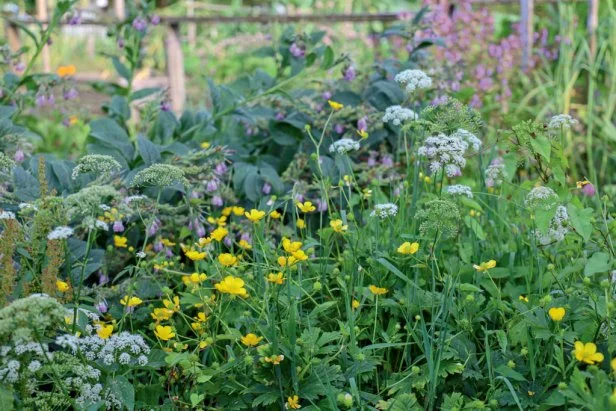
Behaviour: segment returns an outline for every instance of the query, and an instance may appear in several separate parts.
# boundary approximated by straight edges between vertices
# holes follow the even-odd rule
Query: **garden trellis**
[[[194,8],[189,8],[189,16],[170,16],[161,18],[161,23],[167,27],[165,42],[166,63],[169,92],[172,108],[176,112],[181,112],[184,106],[186,95],[184,60],[180,30],[182,25],[189,25],[189,39],[193,37],[197,25],[233,24],[239,23],[278,24],[303,22],[324,23],[344,23],[393,22],[400,19],[400,13],[344,13],[322,14],[297,14],[229,16],[194,16]],[[534,6],[539,3],[558,3],[560,0],[473,0],[474,3],[485,5],[499,5],[519,3],[521,32],[523,44],[522,67],[527,66],[532,52],[534,17]],[[5,33],[7,41],[13,50],[18,50],[21,46],[18,24],[33,24],[37,22],[44,25],[47,19],[47,9],[46,0],[37,0],[37,19],[18,17],[5,17]],[[587,1],[588,5],[587,31],[592,56],[596,49],[596,33],[598,21],[599,0],[567,0],[571,1]],[[114,0],[113,5],[116,20],[90,20],[82,22],[81,26],[106,26],[125,19],[124,0]],[[49,54],[45,47],[42,58],[45,71],[50,71]],[[445,6],[449,5],[453,7],[456,3],[446,0],[441,0],[440,4]]]

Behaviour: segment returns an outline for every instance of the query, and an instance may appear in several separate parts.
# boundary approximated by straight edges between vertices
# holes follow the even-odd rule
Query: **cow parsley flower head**
[[[432,80],[424,71],[416,69],[408,69],[410,70],[405,70],[397,74],[394,78],[395,81],[405,88],[406,92],[411,93],[418,89],[424,89],[428,88],[432,86]]]
[[[74,232],[75,231],[71,228],[66,226],[58,226],[47,235],[48,240],[59,240],[66,239],[71,236]]]
[[[151,186],[164,187],[169,186],[175,183],[184,183],[185,181],[183,170],[175,166],[167,164],[153,164],[147,168],[138,172],[133,181],[133,186]]]
[[[464,129],[460,128],[451,136],[454,136],[459,137],[463,140],[467,142],[469,146],[472,146],[475,151],[479,151],[480,147],[481,149],[482,144],[481,140],[474,134]]]
[[[569,232],[568,224],[569,216],[566,207],[562,206],[558,206],[554,216],[551,221],[547,233],[536,232],[537,238],[540,244],[545,245],[562,241],[567,233]]]
[[[444,200],[433,200],[426,203],[423,209],[416,212],[416,218],[422,221],[419,228],[421,235],[433,238],[437,233],[441,235],[441,238],[445,239],[453,237],[457,234],[460,215],[458,207],[452,202]]]
[[[392,203],[386,203],[382,204],[376,204],[373,210],[369,215],[373,217],[375,216],[381,219],[385,219],[388,217],[393,217],[397,214],[398,210],[398,206]]]
[[[13,212],[5,211],[0,211],[0,220],[11,220],[15,219],[15,215]]]
[[[525,201],[525,206],[532,210],[549,210],[553,208],[557,203],[559,199],[557,194],[551,188],[543,186],[539,186],[533,188],[527,195]]]
[[[119,162],[115,160],[111,155],[91,154],[80,158],[72,173],[72,179],[76,179],[81,175],[88,173],[93,173],[100,177],[101,176],[109,176],[121,170],[121,166]]]
[[[448,177],[452,177],[461,175],[461,169],[467,164],[464,155],[468,147],[468,143],[459,135],[455,135],[447,136],[441,133],[439,135],[426,138],[423,146],[419,147],[417,155],[425,157],[429,160],[429,168],[432,173],[436,173],[441,170],[444,170]]]
[[[349,152],[359,150],[360,146],[359,142],[347,138],[343,138],[331,144],[329,148],[329,152],[332,153],[341,155],[349,153]]]
[[[454,196],[465,196],[469,198],[473,198],[473,195],[470,187],[465,185],[451,185],[446,188],[446,192],[451,195]]]
[[[487,187],[497,187],[501,185],[504,181],[506,177],[505,166],[503,159],[500,157],[496,157],[490,164],[485,171],[485,183]]]
[[[391,122],[393,125],[398,126],[408,120],[416,120],[418,117],[416,113],[412,110],[407,108],[404,108],[399,105],[395,105],[386,108],[385,114],[382,119],[383,122]]]
[[[564,129],[570,129],[574,125],[578,123],[578,120],[574,119],[568,114],[560,114],[552,117],[548,124],[548,128],[551,133],[555,133],[559,132]]]

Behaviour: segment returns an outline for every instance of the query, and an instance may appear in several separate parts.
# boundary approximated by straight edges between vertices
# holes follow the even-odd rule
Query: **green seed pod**
[[[322,289],[322,284],[318,281],[317,281],[313,283],[313,290],[318,292],[319,291]]]

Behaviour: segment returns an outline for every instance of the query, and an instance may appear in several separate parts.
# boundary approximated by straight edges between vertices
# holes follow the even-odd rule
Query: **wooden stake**
[[[599,0],[588,0],[588,9],[587,30],[589,38],[590,51],[591,55],[591,59],[594,59],[597,49],[597,40],[596,33],[598,25],[598,20]]]
[[[520,27],[523,51],[522,58],[522,68],[526,70],[529,66],[530,60],[532,56],[532,49],[534,32],[533,28],[534,6],[534,0],[520,0],[521,12]]]
[[[47,21],[48,19],[47,0],[36,0],[37,18],[41,21]],[[48,45],[44,45],[41,54],[42,61],[43,67],[43,71],[47,73],[51,71],[51,60],[50,53]]]
[[[168,77],[169,81],[169,93],[171,101],[171,105],[173,110],[176,114],[180,114],[183,109],[186,97],[185,83],[184,60],[180,39],[179,24],[175,23],[168,26],[165,42]]]
[[[125,0],[113,0],[115,16],[116,16],[118,20],[123,21],[126,19],[126,13]]]

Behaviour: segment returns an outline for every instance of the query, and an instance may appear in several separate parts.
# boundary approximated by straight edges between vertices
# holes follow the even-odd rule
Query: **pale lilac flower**
[[[113,226],[113,231],[117,233],[122,232],[126,229],[125,228],[121,220],[116,220],[118,221],[114,221]]]
[[[368,126],[367,121],[367,117],[365,116],[359,119],[357,123],[357,129],[360,131],[367,131]]]
[[[218,189],[218,185],[216,180],[209,180],[206,184],[206,189],[208,192],[212,192]]]
[[[104,314],[108,311],[108,306],[105,300],[103,299],[97,303],[95,307],[96,307],[97,311],[99,311],[99,313]]]
[[[296,42],[292,43],[289,49],[289,51],[294,57],[299,58],[303,58],[305,55],[305,50],[299,46],[298,46]]]
[[[151,16],[150,21],[152,25],[157,26],[159,24],[160,24],[161,19],[160,16],[156,15],[152,15],[154,16]]]
[[[332,98],[332,93],[330,91],[327,91],[323,92],[321,96],[324,100],[328,100]]]
[[[334,128],[335,132],[339,134],[345,133],[344,132],[345,128],[344,127],[342,124],[336,124]]]
[[[343,79],[346,81],[353,81],[356,77],[357,74],[355,69],[354,66],[350,65],[351,66],[346,67],[343,72]]]
[[[219,207],[221,207],[224,203],[222,197],[218,195],[216,195],[212,197],[212,205]]]
[[[144,18],[140,17],[136,17],[133,21],[132,23],[132,27],[136,30],[140,32],[144,32],[146,30],[147,26],[147,22]]]
[[[21,162],[24,160],[25,156],[25,155],[23,151],[24,150],[18,149],[15,153],[13,158],[15,162]]]
[[[596,190],[593,184],[592,183],[588,183],[583,186],[581,191],[585,196],[590,197],[594,196],[596,192]]]
[[[63,94],[63,98],[66,100],[71,100],[77,98],[79,93],[78,92],[74,87],[72,87],[64,92]]]
[[[268,195],[270,194],[272,188],[270,184],[266,182],[263,186],[262,189],[263,194]]]
[[[220,162],[222,163],[217,164],[215,168],[214,172],[219,175],[225,174],[227,172],[228,168],[224,162]]]

